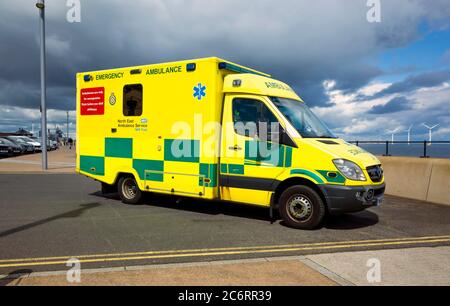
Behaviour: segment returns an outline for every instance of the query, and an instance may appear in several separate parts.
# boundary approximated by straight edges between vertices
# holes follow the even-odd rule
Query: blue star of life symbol
[[[198,85],[193,88],[194,92],[193,96],[199,100],[206,96],[206,86],[205,86],[200,83],[198,83]]]

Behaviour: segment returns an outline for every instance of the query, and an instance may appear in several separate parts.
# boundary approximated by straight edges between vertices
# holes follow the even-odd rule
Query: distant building
[[[0,137],[5,136],[30,136],[34,135],[30,132],[22,128],[21,127],[18,131],[14,132],[0,132]]]
[[[13,134],[16,134],[14,135],[27,136],[33,136],[33,133],[30,132],[22,128],[21,128]]]
[[[22,128],[21,128],[15,132],[0,132],[0,137],[11,136],[22,136],[33,137],[31,136],[41,137],[41,135],[40,131],[35,135],[27,130]],[[54,133],[51,133],[50,129],[49,128],[48,135],[48,139],[56,141],[61,141],[66,137],[63,137],[63,133],[60,129],[56,129]]]
[[[18,134],[14,132],[0,132],[0,137],[13,136],[29,136],[26,134]]]

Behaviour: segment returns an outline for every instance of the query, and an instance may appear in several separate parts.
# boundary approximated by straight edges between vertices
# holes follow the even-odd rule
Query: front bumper
[[[329,212],[332,214],[338,214],[362,211],[367,208],[380,205],[384,196],[385,186],[384,182],[382,185],[356,186],[326,185],[321,185],[320,187],[325,197],[328,207]]]

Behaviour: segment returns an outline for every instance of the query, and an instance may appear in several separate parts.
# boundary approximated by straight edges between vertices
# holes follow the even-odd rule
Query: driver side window
[[[244,98],[234,98],[232,105],[233,120],[235,132],[239,135],[250,137],[254,137],[257,136],[260,140],[267,141],[278,141],[278,138],[280,127],[278,120],[266,105],[259,100]]]

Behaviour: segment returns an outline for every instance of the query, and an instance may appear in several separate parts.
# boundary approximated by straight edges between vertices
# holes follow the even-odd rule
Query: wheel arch
[[[293,186],[298,185],[307,186],[316,191],[322,200],[325,206],[328,211],[328,206],[326,198],[324,194],[318,184],[309,179],[298,176],[295,177],[291,177],[285,180],[278,184],[272,197],[271,204],[272,207],[277,207],[280,198],[282,193],[287,189]]]
[[[135,174],[130,172],[118,172],[113,183],[113,185],[117,185],[120,179],[120,178],[125,177],[131,177],[135,179],[139,186],[139,180],[137,179]]]

